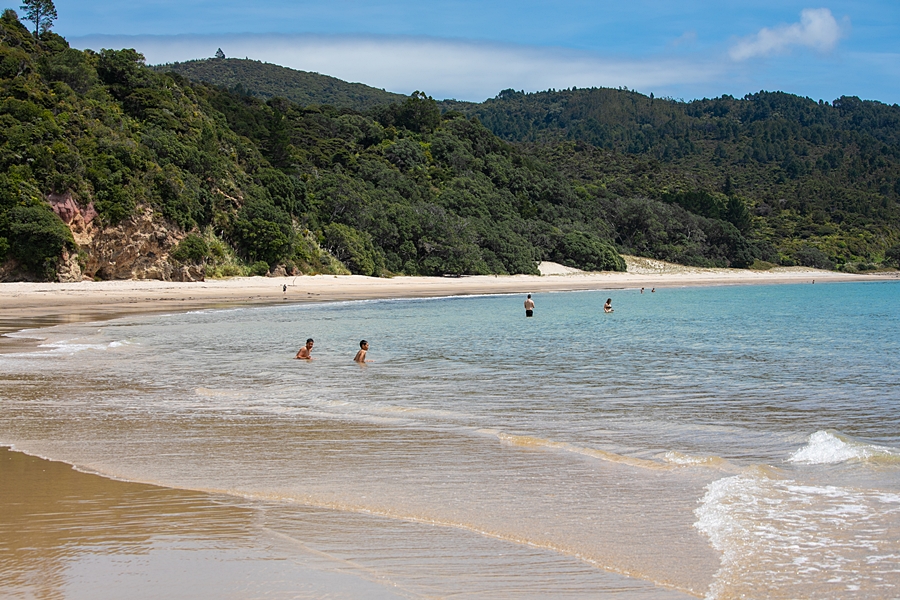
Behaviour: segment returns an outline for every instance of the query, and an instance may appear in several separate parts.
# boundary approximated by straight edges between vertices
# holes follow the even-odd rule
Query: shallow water
[[[350,555],[355,574],[411,596],[590,596],[614,592],[628,598],[693,596],[795,598],[894,597],[900,595],[900,339],[900,284],[882,283],[666,289],[653,294],[627,290],[537,295],[535,319],[524,319],[521,296],[376,301],[210,311],[61,326],[23,334],[44,337],[42,353],[0,355],[3,390],[0,443],[110,477],[231,498],[252,514],[248,546],[255,552],[280,539],[278,552],[307,556],[292,540],[304,539],[330,557]],[[308,336],[316,339],[312,363],[291,359]],[[360,367],[350,360],[364,336],[373,363]],[[612,296],[615,313],[602,314],[602,303]],[[259,588],[250,595],[278,595],[279,590]]]

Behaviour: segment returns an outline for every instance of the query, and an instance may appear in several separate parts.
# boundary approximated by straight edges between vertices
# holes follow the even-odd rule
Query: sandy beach
[[[628,256],[628,272],[582,272],[553,263],[541,263],[542,275],[381,278],[325,275],[286,277],[245,277],[185,283],[153,280],[126,280],[68,283],[0,283],[0,334],[24,328],[106,319],[129,314],[178,311],[242,305],[338,301],[384,298],[438,297],[460,295],[557,292],[562,291],[637,288],[656,288],[719,285],[745,285],[884,280],[900,278],[900,271],[864,275],[833,272],[801,267],[779,268],[763,271],[687,267],[650,259]]]

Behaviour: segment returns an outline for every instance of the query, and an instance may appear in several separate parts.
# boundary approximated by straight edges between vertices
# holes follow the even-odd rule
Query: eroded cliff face
[[[99,220],[92,204],[83,207],[68,193],[61,195],[51,195],[47,198],[56,214],[68,225],[80,250],[79,254],[64,252],[61,257],[58,271],[59,281],[79,281],[83,279],[155,279],[169,281],[198,281],[204,278],[204,267],[179,265],[170,260],[169,254],[185,234],[161,218],[150,207],[140,207],[138,213],[114,226],[99,227]]]

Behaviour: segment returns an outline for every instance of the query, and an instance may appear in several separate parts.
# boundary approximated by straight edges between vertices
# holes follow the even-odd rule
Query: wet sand
[[[0,448],[0,595],[4,598],[55,598],[99,600],[175,598],[210,599],[288,598],[385,599],[454,597],[473,598],[579,598],[614,597],[623,600],[686,600],[691,596],[597,569],[574,558],[455,529],[311,507],[305,508],[253,504],[236,497],[124,482],[74,470],[68,465]],[[541,572],[540,582],[529,576],[532,569]]]

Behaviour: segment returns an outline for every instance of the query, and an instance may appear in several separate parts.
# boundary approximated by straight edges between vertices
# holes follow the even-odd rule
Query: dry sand
[[[0,333],[31,327],[104,319],[133,313],[166,312],[226,306],[409,297],[429,297],[494,293],[536,293],[554,291],[717,285],[735,285],[883,280],[900,278],[899,272],[857,275],[797,267],[755,271],[736,269],[712,269],[687,267],[639,257],[626,257],[628,272],[583,272],[553,263],[541,263],[542,276],[395,277],[390,279],[352,276],[247,277],[184,283],[149,280],[127,280],[68,283],[0,283]]]

